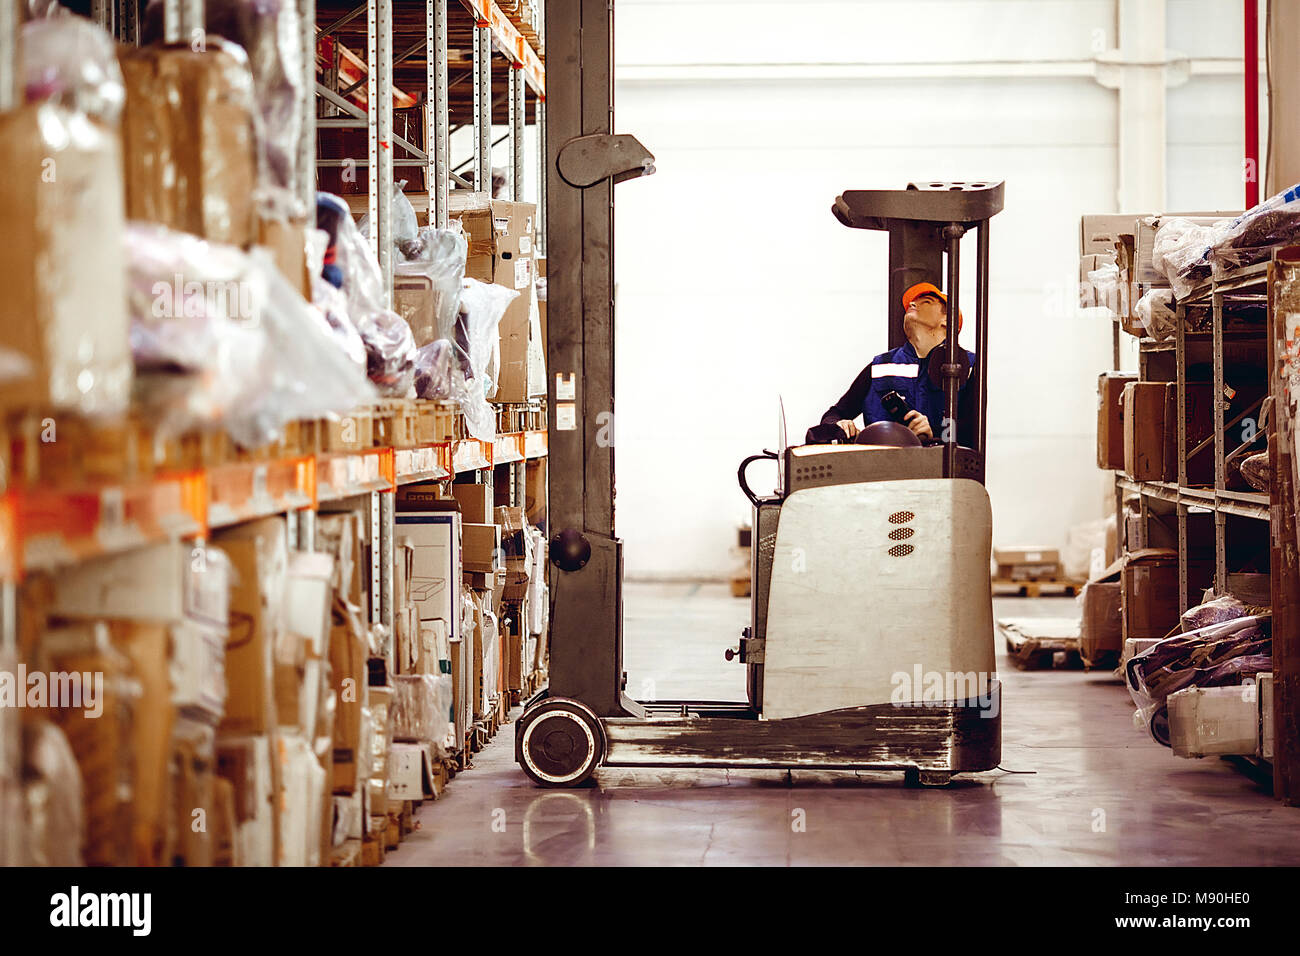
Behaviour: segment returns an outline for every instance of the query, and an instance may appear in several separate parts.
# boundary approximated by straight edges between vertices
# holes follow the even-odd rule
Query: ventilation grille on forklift
[[[892,530],[888,536],[891,541],[901,541],[906,540],[913,536],[915,532],[913,528],[907,527],[900,527]]]
[[[915,517],[914,513],[907,511],[900,511],[890,515],[888,520],[892,524],[904,524],[910,521]]]
[[[889,549],[888,554],[892,557],[904,557],[913,553],[915,549],[913,545],[907,544],[898,544]]]

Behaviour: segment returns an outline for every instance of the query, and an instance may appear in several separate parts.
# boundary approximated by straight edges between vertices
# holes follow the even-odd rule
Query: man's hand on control
[[[839,420],[836,424],[844,433],[849,440],[855,439],[859,432],[858,428],[852,420]]]
[[[932,430],[927,418],[925,415],[914,409],[905,415],[905,422],[913,433],[920,438],[933,438]]]

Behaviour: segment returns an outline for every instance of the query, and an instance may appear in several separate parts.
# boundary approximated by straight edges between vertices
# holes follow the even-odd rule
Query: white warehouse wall
[[[1102,514],[1105,482],[1094,466],[1096,373],[1111,366],[1110,326],[1073,306],[1080,214],[1117,210],[1117,94],[1091,78],[1091,58],[1115,45],[1115,2],[896,0],[784,3],[749,0],[617,0],[615,131],[635,133],[656,156],[657,174],[617,186],[616,524],[630,577],[717,577],[730,573],[736,524],[749,513],[734,476],[740,459],[777,442],[777,400],[783,396],[792,441],[796,443],[886,341],[886,238],[840,226],[828,212],[835,195],[848,188],[895,187],[920,179],[1005,179],[1006,205],[991,227],[990,376],[988,489],[993,502],[995,544],[1063,544],[1067,527]],[[1194,76],[1168,100],[1168,207],[1240,205],[1238,75]],[[1240,5],[1169,2],[1168,36],[1195,38],[1198,58],[1240,58]],[[774,470],[757,464],[750,475],[760,491],[773,486]],[[965,246],[968,297],[973,287],[974,237]]]

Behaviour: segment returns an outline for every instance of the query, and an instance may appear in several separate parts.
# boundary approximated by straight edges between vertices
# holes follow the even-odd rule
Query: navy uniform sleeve
[[[825,412],[821,418],[821,425],[832,425],[841,420],[853,420],[863,413],[863,404],[870,390],[872,380],[871,373],[872,365],[868,364],[858,375],[843,396]]]

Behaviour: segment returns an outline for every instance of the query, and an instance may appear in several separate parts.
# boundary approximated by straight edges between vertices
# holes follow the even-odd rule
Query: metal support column
[[[449,175],[448,156],[449,148],[448,117],[449,106],[448,71],[447,0],[427,0],[426,15],[426,49],[433,54],[427,56],[427,92],[426,151],[427,155],[426,184],[429,197],[429,223],[438,228],[445,228],[448,224],[449,200]]]
[[[182,28],[182,0],[163,0],[163,38],[166,43],[176,43],[180,41]]]
[[[294,519],[291,524],[296,527],[297,543],[297,549],[303,551],[316,551],[316,520],[317,514],[314,509],[302,509],[295,513]]]
[[[396,659],[395,646],[395,608],[394,576],[395,570],[395,492],[378,492],[379,506],[379,564],[380,608],[379,621],[387,631],[387,643],[383,655],[387,661],[389,672],[393,671]]]
[[[1214,485],[1217,493],[1226,489],[1224,431],[1225,391],[1223,360],[1223,294],[1216,287],[1212,294],[1213,379],[1212,392],[1213,425]],[[1215,570],[1214,586],[1217,594],[1226,594],[1227,583],[1226,570],[1226,515],[1216,507],[1214,512]],[[1180,421],[1180,428],[1185,429],[1185,422]]]
[[[0,0],[0,110],[11,110],[18,104],[18,47],[19,17],[18,0]]]
[[[204,48],[205,17],[204,0],[180,0],[180,14],[179,37],[181,41],[189,44],[194,48],[200,50]]]
[[[368,106],[367,114],[369,206],[372,250],[376,253],[384,283],[385,305],[391,302],[392,276],[392,251],[391,214],[393,182],[392,123],[392,0],[368,0],[368,74],[367,78]]]
[[[536,106],[535,123],[538,159],[536,238],[537,255],[542,257],[546,255],[547,194],[548,172],[547,162],[546,105],[544,97],[540,97]]]
[[[522,66],[516,63],[511,63],[509,73],[509,101],[510,145],[512,161],[511,184],[511,196],[514,201],[521,202],[525,199],[523,186],[524,164],[524,131],[526,115],[525,87]]]
[[[1186,383],[1186,365],[1185,308],[1179,305],[1177,312],[1175,351],[1176,365],[1176,397],[1177,419],[1176,433],[1177,465],[1176,479],[1179,489],[1187,485]],[[1181,503],[1176,505],[1178,533],[1178,569],[1180,614],[1188,609],[1189,569],[1190,557],[1188,551],[1188,512],[1186,506]],[[1146,381],[1146,369],[1143,365],[1141,379]],[[1151,537],[1147,529],[1148,543]]]
[[[91,19],[112,35],[116,36],[115,5],[111,0],[92,0],[91,7]]]
[[[298,0],[304,80],[304,98],[301,136],[299,146],[299,188],[304,213],[309,222],[315,223],[315,213],[317,133],[316,129],[317,111],[317,98],[315,93],[316,73],[316,0]]]
[[[491,193],[492,145],[491,139],[492,103],[491,69],[492,39],[489,24],[485,21],[479,21],[474,30],[473,64],[474,80],[474,148],[475,186],[476,191]]]

